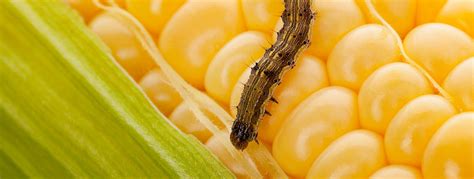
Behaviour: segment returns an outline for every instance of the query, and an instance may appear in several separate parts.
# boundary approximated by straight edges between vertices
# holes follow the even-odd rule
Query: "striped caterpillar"
[[[270,48],[266,50],[262,58],[252,67],[250,76],[244,87],[240,101],[237,107],[237,115],[236,119],[233,123],[230,139],[235,148],[242,150],[246,148],[249,142],[255,140],[257,143],[258,127],[260,120],[264,114],[271,115],[265,108],[266,103],[270,100],[278,104],[276,99],[272,97],[275,87],[281,83],[281,79],[284,73],[295,66],[295,60],[300,52],[304,49],[309,46],[310,42],[309,38],[310,34],[311,24],[315,15],[311,10],[311,0],[284,0],[285,8],[281,16],[283,22],[283,26],[277,33],[277,40]]]

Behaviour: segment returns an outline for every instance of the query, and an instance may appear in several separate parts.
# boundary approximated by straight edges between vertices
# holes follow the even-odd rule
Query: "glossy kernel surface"
[[[371,73],[383,65],[400,60],[400,51],[396,43],[396,39],[389,32],[385,27],[375,24],[370,24],[361,26],[353,30],[343,37],[337,44],[331,53],[328,59],[328,71],[331,84],[347,87],[357,91],[362,85],[362,84]]]
[[[452,116],[456,114],[457,112],[456,108],[448,101],[442,97],[437,95],[424,95],[414,99],[408,103],[398,112],[390,123],[384,138],[388,160],[392,163],[406,164],[419,167],[421,165],[422,157],[428,143],[433,135],[439,127]]]
[[[439,13],[436,18],[436,21],[452,25],[462,30],[471,36],[471,38],[474,38],[474,1],[468,0],[448,0]]]
[[[452,26],[439,23],[429,23],[417,27],[410,32],[404,40],[404,46],[408,55],[426,70],[438,83],[442,83],[448,73],[458,64],[474,54],[474,41],[466,33]]]
[[[205,89],[213,98],[225,104],[229,104],[232,90],[238,82],[240,76],[248,67],[252,65],[263,56],[265,49],[270,45],[268,42],[269,38],[266,34],[256,31],[248,31],[240,34],[231,40],[223,47],[217,53],[210,63],[205,76]]]
[[[388,125],[397,112],[407,103],[411,100],[421,95],[428,94],[432,94],[433,90],[431,85],[423,75],[423,74],[409,64],[397,62],[386,65],[380,68],[369,76],[361,88],[359,94],[359,109],[361,124],[362,127],[379,133],[384,134]]]
[[[474,57],[471,57],[458,65],[450,72],[444,82],[443,86],[446,91],[454,98],[456,104],[464,110],[467,111],[474,111]]]
[[[341,87],[328,87],[314,93],[310,96],[298,106],[292,112],[276,137],[273,146],[273,154],[275,158],[286,172],[295,176],[304,177],[313,162],[328,145],[340,136],[358,127],[357,98],[356,93],[348,89]]]
[[[284,4],[283,0],[241,0],[242,4],[242,9],[247,26],[248,29],[253,30],[258,30],[270,34],[275,26],[280,17],[281,12],[284,10]]]
[[[180,7],[180,6],[184,4],[186,0],[126,0],[126,6],[127,10],[139,20],[151,33],[155,34],[159,34],[167,22],[171,17]]]
[[[164,28],[160,36],[158,44],[161,50],[163,55],[170,65],[187,81],[194,86],[200,89],[204,89],[204,78],[209,64],[214,56],[218,51],[223,46],[236,35],[244,30],[244,24],[241,12],[239,11],[240,6],[237,0],[228,0],[224,1],[190,1],[183,5],[172,17]]]
[[[454,116],[447,121],[434,135],[427,147],[424,156],[422,168],[423,175],[427,178],[433,178],[437,177],[448,178],[473,178],[474,174],[473,170],[474,166],[474,141],[473,143],[474,135],[474,112],[466,112]]]
[[[396,178],[405,179],[421,179],[423,178],[420,170],[417,168],[405,165],[389,165],[387,166],[382,168],[378,170],[368,178],[373,179],[398,179]]]
[[[110,48],[112,53],[119,64],[136,80],[141,79],[147,72],[155,67],[155,63],[147,53],[131,30],[122,22],[108,13],[102,13],[96,17],[90,22],[89,26],[94,33],[98,35],[105,44]]]
[[[368,178],[373,173],[384,166],[385,166],[386,162],[384,151],[383,140],[381,136],[373,132],[366,130],[355,130],[342,136],[332,143],[330,145],[312,165],[306,178],[310,179],[317,178]]]
[[[312,35],[311,40],[312,44],[307,51],[311,53],[324,60],[326,59],[331,51],[339,40],[347,33],[351,30],[365,23],[363,15],[354,0],[340,0],[336,1],[330,0],[314,0],[312,6],[317,13],[315,21],[313,22],[312,31]]]

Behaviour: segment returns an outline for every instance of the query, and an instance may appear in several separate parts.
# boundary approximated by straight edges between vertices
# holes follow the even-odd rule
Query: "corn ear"
[[[153,176],[163,178],[230,178],[235,177],[218,160],[195,139],[182,133],[166,121],[161,113],[157,111],[132,80],[114,61],[107,48],[89,31],[77,15],[59,0],[1,0],[0,5],[0,89],[0,178],[33,177],[145,177]]]

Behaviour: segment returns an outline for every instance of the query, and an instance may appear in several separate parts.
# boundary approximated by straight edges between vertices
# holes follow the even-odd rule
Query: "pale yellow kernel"
[[[358,127],[357,98],[356,93],[346,88],[334,86],[322,89],[314,93],[296,107],[288,117],[276,137],[273,146],[273,155],[284,171],[293,176],[304,177],[314,161],[327,146],[336,139],[346,133]]]
[[[383,65],[401,60],[400,53],[395,37],[383,26],[374,24],[370,24],[361,26],[353,30],[337,43],[330,55],[328,59],[328,72],[330,81],[332,85],[338,85],[350,88],[357,91],[362,85],[362,84],[371,73]]]
[[[362,13],[353,0],[314,0],[312,6],[316,13],[315,20],[312,26],[311,46],[307,50],[309,53],[313,54],[322,59],[326,60],[329,54],[338,41],[347,33],[353,29],[365,23],[365,21]]]
[[[182,131],[188,134],[191,134],[200,140],[200,141],[205,142],[208,138],[212,136],[212,134],[196,117],[189,107],[189,106],[186,102],[182,102],[179,106],[178,105],[169,117],[169,120],[174,124]],[[211,113],[205,110],[204,109],[204,113],[216,126],[220,127],[224,126],[220,123],[218,118]]]
[[[205,89],[210,96],[227,106],[229,104],[232,90],[238,81],[239,78],[244,71],[263,55],[265,48],[267,48],[272,44],[269,44],[269,38],[267,35],[257,31],[248,31],[238,35],[221,48],[209,65],[205,78]]]
[[[175,108],[177,106],[181,103],[182,99],[178,92],[171,86],[169,80],[168,81],[162,71],[158,69],[154,69],[149,72],[140,80],[139,85],[151,100],[154,104],[164,115],[168,116]]]
[[[142,46],[137,38],[127,25],[116,18],[112,15],[108,13],[104,13],[99,15],[94,19],[93,19],[89,25],[92,31],[99,36],[102,40],[111,50],[115,58],[122,67],[137,81],[142,78],[145,74],[156,66],[154,62]]]
[[[378,13],[382,16],[382,18],[394,28],[401,37],[404,37],[415,25],[417,5],[417,0],[370,0],[373,4]],[[356,0],[359,6],[360,6],[369,22],[379,23],[379,21],[369,12],[364,0]]]
[[[154,34],[159,34],[165,25],[166,23],[175,12],[186,0],[126,0],[126,6],[127,10],[139,20],[147,29],[149,31]]]
[[[385,143],[388,160],[392,163],[412,165],[413,166],[420,166],[425,148],[432,136],[436,131],[444,122],[457,113],[455,107],[442,97],[435,95],[425,95],[414,99],[404,106],[393,119],[389,125],[385,137]]]
[[[189,1],[182,6],[172,17],[168,22],[162,32],[159,39],[159,46],[162,51],[163,55],[168,62],[183,78],[194,86],[200,89],[204,89],[204,79],[207,68],[211,60],[221,47],[236,35],[244,30],[244,24],[238,0],[226,0],[224,1]]]
[[[291,111],[303,100],[312,93],[324,87],[328,86],[328,82],[326,70],[324,62],[316,58],[309,55],[302,55],[296,62],[296,67],[284,75],[282,82],[275,90],[273,95],[278,102],[278,104],[271,102],[265,108],[273,115],[269,116],[264,116],[260,123],[259,130],[259,138],[268,143],[272,143],[277,133]],[[237,83],[234,88],[231,99],[231,111],[234,116],[236,115],[236,108],[233,108],[238,105],[243,88],[242,84]],[[250,71],[249,68],[241,77],[239,80],[240,83],[245,83],[249,77]]]
[[[439,23],[429,23],[417,27],[407,35],[404,41],[404,46],[409,57],[420,65],[439,83],[443,82],[446,76],[457,64],[471,56],[474,55],[474,44],[471,38],[464,32],[452,26]]]
[[[373,174],[368,178],[373,179],[421,179],[423,178],[420,170],[417,168],[411,166],[403,165],[390,165],[380,169]]]
[[[284,9],[284,5],[283,0],[242,0],[242,7],[243,13],[247,26],[248,30],[257,30],[262,31],[266,33],[271,34],[280,16]]]
[[[218,157],[221,162],[238,178],[249,178],[248,174],[244,168],[238,161],[233,158],[232,157],[232,156],[226,149],[218,135],[222,135],[221,136],[224,140],[228,139],[228,135],[226,135],[224,131],[215,135],[210,138],[209,139],[206,143],[206,147],[217,157]]]
[[[368,178],[373,173],[384,166],[386,163],[384,151],[383,140],[381,136],[373,132],[366,130],[355,130],[344,135],[329,145],[313,164],[307,175],[307,179],[328,178],[332,178],[336,179],[341,178]]]
[[[425,151],[422,166],[422,170],[424,177],[429,178],[474,178],[474,141],[474,112],[466,112],[454,116],[450,119],[434,134]]]
[[[431,85],[423,75],[423,74],[411,65],[404,63],[396,62],[383,66],[370,75],[361,88],[359,95],[359,109],[361,124],[362,127],[379,133],[384,134],[388,125],[397,112],[407,103],[417,97],[426,94],[432,94],[433,90]]]
[[[462,30],[468,34],[474,39],[474,1],[470,0],[448,0],[447,2],[437,16],[436,21],[452,25]]]
[[[443,87],[454,99],[454,102],[465,111],[474,111],[474,57],[472,57],[458,65],[449,73],[444,82]]]
[[[417,5],[416,24],[418,25],[426,23],[433,22],[442,8],[443,8],[445,4],[448,0],[417,0]]]

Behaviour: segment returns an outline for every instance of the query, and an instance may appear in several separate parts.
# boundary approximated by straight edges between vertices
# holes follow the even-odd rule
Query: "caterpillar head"
[[[233,124],[232,129],[230,136],[231,141],[235,148],[240,149],[238,150],[243,150],[247,147],[248,143],[256,139],[257,135],[257,130],[255,127],[248,123],[243,122],[239,120],[235,120]]]

